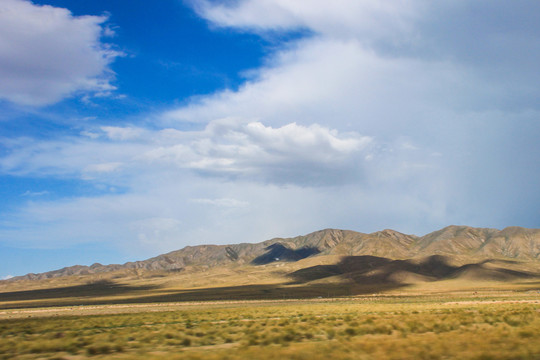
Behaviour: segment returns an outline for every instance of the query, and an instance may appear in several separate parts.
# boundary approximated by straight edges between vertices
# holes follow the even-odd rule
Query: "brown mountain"
[[[502,230],[459,226],[449,226],[421,237],[401,233],[393,230],[385,230],[369,234],[346,230],[326,229],[303,236],[291,238],[276,238],[259,243],[246,243],[230,245],[207,245],[191,246],[142,261],[130,262],[124,264],[102,265],[97,263],[90,266],[78,265],[40,274],[30,274],[13,278],[9,281],[24,279],[45,279],[73,275],[81,275],[128,271],[152,271],[185,272],[204,270],[218,266],[232,264],[256,266],[282,262],[292,262],[311,257],[330,255],[341,257],[373,256],[392,260],[419,259],[437,255],[442,255],[456,259],[489,259],[531,261],[540,261],[540,229],[529,229],[518,227],[509,227]],[[456,269],[455,271],[479,272],[478,269]]]

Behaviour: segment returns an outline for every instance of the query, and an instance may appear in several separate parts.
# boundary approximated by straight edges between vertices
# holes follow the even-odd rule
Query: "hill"
[[[190,246],[142,261],[108,265],[74,266],[40,274],[30,274],[0,282],[0,309],[107,304],[135,304],[208,301],[213,300],[230,301],[341,297],[380,294],[391,296],[403,294],[434,294],[445,296],[449,293],[460,294],[481,293],[487,295],[502,292],[540,293],[540,230],[512,227],[501,230],[474,228],[462,226],[450,226],[420,237],[391,230],[385,230],[368,234],[345,230],[328,229],[292,238],[276,238],[259,243]]]

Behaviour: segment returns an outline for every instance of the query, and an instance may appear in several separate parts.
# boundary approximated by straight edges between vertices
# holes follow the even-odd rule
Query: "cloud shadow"
[[[318,248],[314,247],[304,247],[294,250],[287,247],[279,243],[275,243],[265,248],[266,253],[257,257],[250,262],[254,265],[263,265],[268,264],[274,262],[283,261],[292,262],[301,260],[310,256],[315,255],[321,252]]]

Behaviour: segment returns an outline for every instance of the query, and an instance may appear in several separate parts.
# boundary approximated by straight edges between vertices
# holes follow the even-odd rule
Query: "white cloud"
[[[244,123],[229,119],[211,122],[204,131],[192,135],[192,139],[186,142],[155,148],[145,153],[142,158],[150,162],[166,163],[195,170],[206,175],[222,176],[281,184],[294,183],[298,185],[329,184],[334,183],[336,173],[354,173],[353,167],[361,168],[362,164],[358,162],[359,155],[368,151],[372,139],[354,133],[344,134],[316,125],[306,127],[291,123],[278,128],[268,127],[259,122]]]
[[[112,243],[134,256],[143,258],[189,245],[215,243],[220,244],[261,241],[280,236],[293,236],[323,228],[333,227],[375,232],[381,228],[393,227],[403,231],[414,231],[424,222],[443,223],[445,210],[437,196],[437,190],[420,189],[414,181],[403,185],[399,190],[386,180],[382,187],[369,185],[364,189],[351,185],[334,188],[301,187],[296,185],[280,186],[241,181],[225,182],[179,173],[167,179],[162,172],[159,176],[146,177],[143,189],[140,183],[134,184],[132,190],[124,194],[104,195],[94,198],[79,197],[60,201],[29,202],[17,212],[4,217],[0,221],[0,239],[9,246],[30,246],[38,248],[53,248],[91,242]],[[423,226],[419,231],[427,230]]]
[[[388,57],[377,53],[356,40],[339,41],[317,38],[299,41],[292,47],[279,52],[255,76],[236,91],[223,91],[206,97],[193,99],[188,105],[167,112],[162,116],[168,125],[174,126],[181,122],[194,122],[207,123],[217,118],[232,117],[243,119],[260,119],[265,124],[280,127],[292,122],[305,126],[316,123],[329,128],[350,130],[390,141],[402,135],[412,136],[420,132],[439,132],[440,119],[451,116],[457,111],[475,110],[479,106],[492,106],[492,100],[499,97],[490,86],[483,86],[469,69],[444,61],[425,61],[421,59]]]
[[[182,232],[182,222],[176,219],[163,217],[159,218],[154,217],[150,218],[146,218],[132,222],[130,227],[132,228],[140,245],[145,246],[155,246],[156,241],[162,244],[169,244],[178,241],[178,237]]]
[[[49,191],[41,191],[35,192],[28,190],[21,195],[23,196],[30,196],[32,197],[37,196],[41,196],[48,195],[49,193]]]
[[[83,170],[83,172],[88,173],[96,172],[97,173],[106,173],[116,171],[122,164],[123,163],[115,162],[108,162],[110,163],[93,164],[86,166]]]
[[[421,1],[332,1],[241,0],[233,2],[197,2],[194,6],[199,14],[215,25],[263,33],[304,27],[315,35],[287,45],[267,60],[266,66],[251,72],[253,78],[237,91],[220,92],[211,97],[195,99],[190,106],[168,112],[165,117],[184,121],[205,121],[225,116],[260,117],[265,123],[275,125],[293,121],[306,124],[313,122],[335,128],[354,123],[353,129],[369,135],[379,135],[370,131],[374,123],[379,125],[385,134],[392,130],[401,135],[408,128],[430,126],[443,113],[450,116],[469,111],[479,112],[527,107],[538,109],[536,84],[540,79],[536,64],[540,55],[540,29],[533,15],[540,10],[540,5],[534,2],[511,3],[478,1],[474,3],[443,1],[432,3]]]
[[[50,6],[40,6],[24,0],[3,0],[0,4],[0,84],[0,98],[19,104],[37,106],[52,104],[77,93],[91,92],[102,95],[112,91],[116,88],[110,83],[114,76],[109,67],[110,63],[121,54],[100,40],[103,30],[102,24],[108,19],[104,16],[85,16],[75,17],[68,10]]]
[[[372,139],[368,149],[347,154],[344,169],[335,179],[328,175],[326,184],[343,185],[342,175],[353,175],[359,163],[362,171],[345,183],[363,205],[336,201],[358,213],[371,208],[369,225],[385,218],[389,225],[399,218],[403,219],[403,229],[414,225],[418,228],[431,224],[431,229],[450,223],[505,227],[515,220],[536,224],[523,207],[513,205],[513,212],[492,195],[506,193],[504,204],[515,204],[527,194],[536,193],[534,186],[516,187],[512,174],[522,174],[522,179],[532,179],[540,175],[525,160],[540,150],[532,138],[540,135],[540,128],[535,120],[539,110],[537,61],[540,54],[540,27],[534,17],[540,6],[533,2],[510,3],[481,1],[473,3],[449,1],[430,3],[422,1],[322,1],[242,0],[233,2],[197,2],[194,8],[213,25],[272,36],[273,32],[306,29],[311,35],[275,48],[262,67],[251,71],[245,83],[237,90],[224,90],[192,101],[163,115],[165,123],[174,126],[183,122],[207,123],[217,118],[230,117],[263,123],[267,128],[280,129],[292,123],[308,128],[314,123],[321,127],[360,134]],[[239,160],[246,160],[241,154],[202,164],[207,168],[230,168]],[[419,220],[408,212],[425,213],[425,221]],[[292,160],[284,163],[288,169],[299,169]],[[520,161],[511,162],[508,148]],[[506,215],[507,223],[496,225]],[[295,158],[301,158],[303,153],[293,152]],[[483,202],[473,202],[481,194]],[[187,149],[178,149],[184,155]]]
[[[221,207],[229,207],[233,208],[238,207],[245,207],[249,205],[249,203],[245,201],[241,201],[236,199],[227,198],[211,199],[204,198],[202,199],[191,199],[192,202],[200,204],[216,206]]]
[[[212,121],[203,131],[182,131],[171,129],[152,131],[139,128],[108,127],[103,129],[105,138],[97,136],[78,139],[68,138],[62,141],[36,142],[23,139],[5,141],[6,147],[10,149],[10,154],[0,159],[0,169],[6,173],[32,175],[58,175],[84,178],[90,180],[106,174],[118,176],[129,182],[130,177],[152,169],[157,172],[169,171],[171,167],[193,171],[205,176],[213,176],[281,184],[314,185],[333,185],[338,177],[342,183],[361,179],[363,167],[363,158],[371,151],[373,139],[353,132],[343,134],[315,124],[308,127],[293,123],[277,128],[266,126],[259,122],[244,122],[231,119]]]
[[[239,90],[227,90],[196,98],[161,115],[163,130],[149,130],[137,126],[88,128],[77,138],[61,138],[50,142],[27,139],[2,139],[5,149],[0,160],[0,171],[13,175],[48,176],[63,179],[82,178],[105,187],[121,187],[121,192],[93,197],[76,197],[55,201],[31,201],[1,220],[0,239],[49,246],[114,239],[117,244],[145,256],[191,244],[259,241],[278,236],[292,236],[327,227],[369,231],[391,228],[420,235],[451,223],[498,227],[537,224],[538,204],[536,157],[540,152],[537,97],[537,36],[526,36],[531,46],[522,43],[521,19],[536,12],[508,4],[482,2],[480,9],[469,2],[379,1],[318,1],[248,0],[230,3],[204,2],[197,10],[213,24],[266,35],[275,31],[306,28],[313,34],[276,48],[259,69],[254,69]],[[515,33],[478,14],[503,17],[512,10]],[[186,131],[184,122],[199,123],[197,131]],[[537,22],[527,22],[533,35],[539,35]],[[456,18],[468,25],[463,29],[455,26]]]
[[[7,275],[3,277],[2,280],[8,280],[14,277],[13,275]]]
[[[382,2],[374,0],[361,1],[339,0],[330,2],[322,0],[299,0],[295,1],[279,0],[244,0],[231,3],[217,3],[204,0],[193,3],[194,7],[199,14],[216,25],[227,27],[235,27],[253,31],[284,30],[299,28],[306,28],[321,34],[342,38],[361,37],[371,40],[385,36],[390,37],[409,38],[411,34],[411,23],[418,15],[423,6],[419,1],[388,1]]]
[[[32,201],[2,219],[0,226],[0,238],[14,246],[23,244],[36,247],[58,247],[87,242],[109,242],[112,238],[116,244],[137,256],[145,256],[198,243],[230,243],[242,241],[261,241],[271,237],[295,235],[325,227],[357,228],[350,225],[359,221],[383,226],[376,199],[383,195],[395,213],[400,209],[415,210],[406,220],[416,224],[419,218],[440,218],[440,205],[427,198],[414,199],[412,194],[425,191],[425,184],[413,179],[419,176],[426,179],[434,175],[432,168],[409,165],[426,160],[419,156],[410,157],[407,149],[380,144],[373,139],[354,132],[343,133],[316,124],[305,126],[292,123],[279,127],[267,126],[260,122],[224,119],[211,122],[202,131],[156,130],[126,128],[126,132],[145,133],[143,138],[110,137],[102,130],[91,130],[95,136],[76,139],[68,138],[51,142],[16,139],[6,141],[10,154],[0,159],[0,169],[5,173],[23,174],[27,176],[52,176],[63,179],[82,178],[91,184],[123,187],[122,193],[101,192],[100,196],[67,198],[59,201]],[[393,214],[391,223],[401,225],[406,223]],[[402,182],[399,191],[407,191],[406,197],[396,191],[395,181]],[[115,132],[124,133],[120,127]]]
[[[106,126],[102,126],[101,129],[106,135],[109,139],[114,140],[131,140],[139,138],[144,135],[144,131],[140,128],[130,127],[120,127]]]
[[[88,171],[99,172],[106,174],[125,164],[129,164],[134,156],[145,146],[137,143],[130,143],[124,144],[89,138],[77,138],[69,137],[50,141],[42,141],[26,138],[5,139],[0,140],[6,151],[6,155],[0,158],[0,171],[9,174],[23,176],[34,175],[76,178]]]

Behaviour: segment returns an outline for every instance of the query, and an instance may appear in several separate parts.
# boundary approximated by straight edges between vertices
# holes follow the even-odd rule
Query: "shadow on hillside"
[[[288,275],[293,279],[292,284],[302,284],[336,275],[347,279],[356,284],[402,284],[406,282],[403,278],[412,277],[429,281],[433,281],[463,277],[468,277],[474,279],[505,281],[515,280],[521,278],[531,278],[538,277],[538,274],[529,273],[502,268],[490,268],[483,266],[494,261],[487,260],[474,264],[469,264],[457,267],[450,265],[444,256],[434,255],[421,261],[405,260],[393,260],[385,258],[372,256],[352,256],[344,257],[337,265],[320,265],[298,270]]]
[[[72,295],[71,291],[67,292],[63,289],[50,289],[46,292],[42,290],[8,293],[0,293],[0,309],[64,306],[120,304],[135,304],[173,302],[226,301],[251,300],[271,300],[336,297],[377,293],[401,287],[401,284],[362,284],[332,283],[320,285],[307,284],[303,285],[251,285],[195,289],[175,290],[163,293],[152,295],[152,291],[146,288],[129,287],[131,293],[127,294],[122,287],[110,288],[110,292],[104,293],[94,293],[85,298],[75,297],[83,294]],[[109,296],[121,296],[113,299]],[[30,301],[18,302],[23,300],[34,300]]]
[[[152,286],[130,286],[119,284],[107,280],[103,280],[87,284],[66,287],[41,289],[22,291],[6,292],[0,293],[0,301],[24,301],[50,299],[81,298],[87,297],[116,296],[121,295],[136,291],[146,291],[154,289],[156,288]]]
[[[361,286],[341,283],[331,283],[333,284],[292,286],[280,285],[252,285],[212,288],[184,290],[164,295],[150,296],[133,300],[140,303],[187,301],[200,301],[255,300],[270,300],[336,297],[367,294],[371,294],[401,287],[404,285],[398,284],[367,284]]]
[[[299,249],[294,250],[287,247],[279,243],[275,243],[264,249],[268,251],[266,253],[255,258],[251,263],[254,265],[263,265],[279,261],[297,261],[319,253],[321,253],[319,249],[315,247],[303,247]]]

